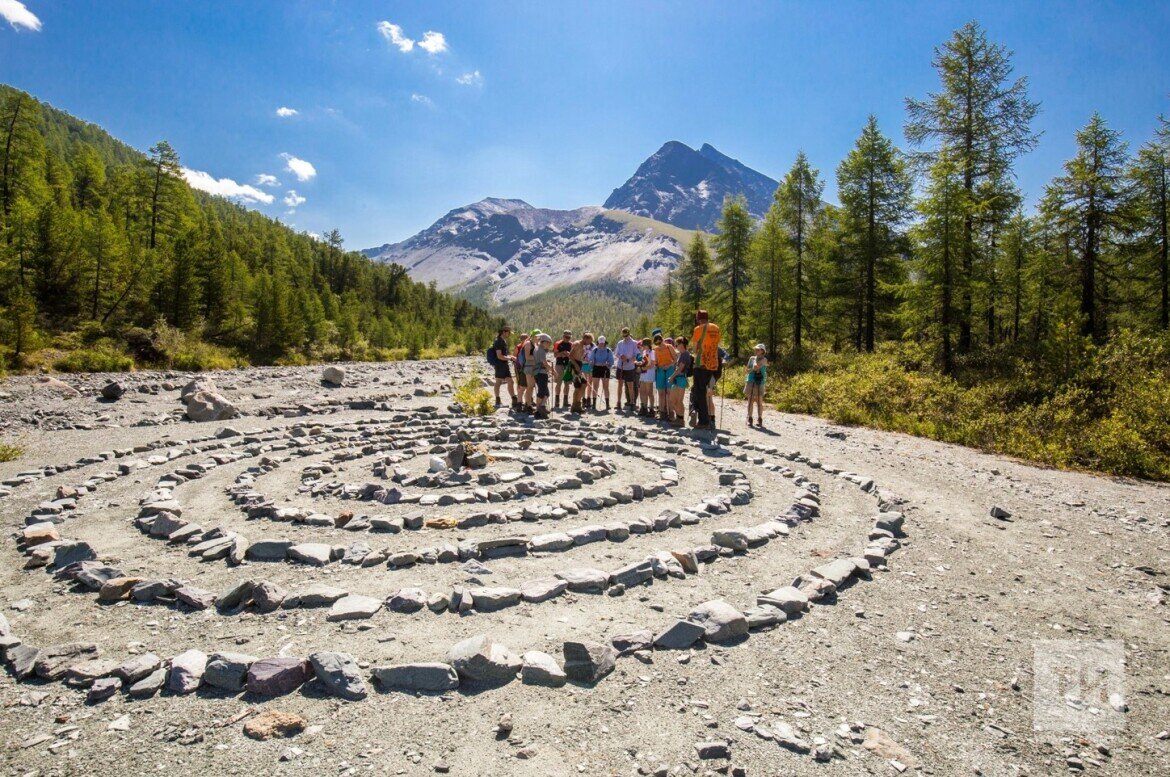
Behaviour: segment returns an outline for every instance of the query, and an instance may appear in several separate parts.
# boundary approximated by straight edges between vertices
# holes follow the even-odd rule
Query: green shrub
[[[107,348],[98,349],[83,349],[70,352],[55,360],[52,365],[55,370],[72,373],[93,372],[123,372],[132,370],[134,366],[133,360],[124,354]]]
[[[0,443],[0,462],[7,462],[14,461],[22,455],[24,451],[20,446],[2,443]]]
[[[482,376],[477,372],[472,371],[465,375],[463,379],[457,381],[453,379],[455,387],[453,398],[455,403],[459,405],[467,415],[481,416],[491,414],[494,410],[494,401],[492,393],[484,387]]]

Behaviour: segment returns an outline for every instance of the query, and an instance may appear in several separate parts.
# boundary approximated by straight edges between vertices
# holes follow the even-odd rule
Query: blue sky
[[[563,208],[600,203],[664,142],[676,138],[697,148],[703,141],[777,179],[802,147],[823,174],[832,199],[834,170],[872,111],[886,132],[902,143],[903,99],[936,89],[931,50],[968,19],[979,19],[995,40],[1015,50],[1016,73],[1030,77],[1032,97],[1042,102],[1040,147],[1018,163],[1019,182],[1032,200],[1073,150],[1073,134],[1097,109],[1135,147],[1149,138],[1159,113],[1170,113],[1170,3],[1160,2],[759,2],[506,2],[472,3],[339,1],[125,2],[118,0],[0,0],[0,80],[105,128],[140,149],[167,138],[204,185],[232,192],[232,181],[263,211],[305,231],[340,228],[350,249],[406,238],[453,208],[487,196],[518,197],[540,206]]]

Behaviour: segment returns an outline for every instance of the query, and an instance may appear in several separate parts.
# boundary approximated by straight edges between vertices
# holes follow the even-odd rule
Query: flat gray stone
[[[285,560],[293,543],[287,540],[261,540],[248,546],[246,556],[249,560],[278,562]]]
[[[541,578],[521,583],[521,594],[524,601],[534,603],[546,601],[560,595],[567,589],[568,585],[566,581],[556,578]]]
[[[748,629],[746,618],[741,612],[723,600],[713,600],[698,605],[688,616],[687,620],[702,626],[704,630],[704,638],[710,642],[719,642],[739,638],[747,635]]]
[[[425,662],[373,668],[373,677],[382,689],[396,689],[431,692],[445,691],[457,688],[460,682],[460,676],[452,665],[439,662]]]
[[[279,657],[262,658],[252,663],[249,667],[247,673],[246,688],[249,693],[266,696],[276,696],[288,694],[296,690],[310,678],[311,672],[308,662],[302,658],[277,656]]]
[[[288,557],[293,560],[315,566],[326,566],[332,558],[332,546],[322,543],[302,543],[288,547]]]
[[[568,569],[555,573],[556,577],[563,580],[567,583],[568,590],[579,593],[591,593],[596,594],[604,592],[608,584],[609,574],[601,570],[582,567]]]
[[[368,694],[366,684],[356,660],[350,654],[324,651],[311,654],[308,659],[316,677],[332,695],[351,701],[363,700]]]
[[[382,607],[382,602],[372,597],[362,595],[350,594],[334,602],[327,617],[327,621],[335,622],[341,621],[368,619],[378,612]]]
[[[167,678],[167,671],[166,667],[160,666],[149,674],[130,685],[127,691],[130,696],[134,698],[147,698],[155,695],[163,686]]]
[[[567,682],[567,675],[552,656],[539,651],[528,651],[522,655],[522,663],[520,676],[523,684],[547,687],[561,687]]]
[[[809,599],[807,595],[793,586],[784,586],[768,593],[757,596],[757,604],[763,606],[772,606],[782,611],[789,617],[796,615],[807,610],[809,606]]]
[[[229,652],[213,653],[207,662],[203,676],[204,684],[230,692],[237,693],[244,690],[249,666],[256,661],[256,657],[244,654]]]
[[[192,648],[176,656],[171,661],[171,666],[167,681],[167,689],[175,693],[183,694],[195,691],[201,683],[209,657],[201,651]]]
[[[679,620],[658,634],[654,640],[655,647],[666,649],[688,649],[704,636],[705,630],[703,626],[686,620]]]
[[[462,641],[453,646],[448,653],[448,659],[461,678],[473,681],[488,682],[509,682],[514,679],[522,664],[521,659],[505,646],[482,634]]]
[[[477,587],[468,590],[472,598],[474,608],[481,612],[492,612],[518,604],[521,600],[522,594],[519,589],[499,587]]]
[[[565,661],[564,672],[570,679],[586,683],[595,683],[613,671],[618,653],[612,646],[600,643],[585,641],[566,641],[563,646]]]
[[[812,576],[826,580],[832,583],[837,587],[841,587],[857,570],[856,563],[848,559],[840,559],[815,567],[810,573]]]

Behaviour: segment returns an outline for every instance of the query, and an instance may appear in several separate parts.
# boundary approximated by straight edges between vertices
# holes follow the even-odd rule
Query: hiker
[[[498,331],[498,335],[492,347],[488,353],[488,361],[494,369],[494,389],[495,407],[501,407],[500,387],[506,384],[512,407],[516,408],[519,404],[513,383],[511,364],[513,358],[510,354],[507,339],[511,334],[511,328],[505,326]]]
[[[593,392],[592,378],[593,366],[591,358],[595,345],[592,333],[584,333],[582,337],[584,342],[585,334],[589,334],[589,341],[584,347],[584,360],[581,366],[581,371],[582,375],[585,379],[584,393],[582,402],[583,406],[592,408],[594,399]]]
[[[592,365],[592,372],[591,379],[593,399],[595,410],[597,401],[603,390],[605,401],[605,409],[607,413],[610,409],[610,377],[612,368],[614,364],[614,351],[608,347],[606,338],[603,334],[597,338],[597,344],[590,354],[589,360]]]
[[[535,417],[539,419],[548,418],[549,376],[548,370],[549,358],[553,351],[553,342],[550,335],[542,333],[538,336],[536,346],[534,346],[531,357],[533,369],[532,376],[536,386],[536,400]]]
[[[568,407],[570,399],[570,388],[572,381],[572,374],[569,368],[569,353],[573,346],[571,330],[563,330],[561,339],[556,342],[554,350],[555,355],[556,387],[555,408]]]
[[[707,398],[708,388],[716,371],[720,369],[719,348],[721,334],[718,326],[710,322],[708,311],[699,308],[695,315],[695,327],[691,340],[694,344],[695,367],[692,394],[692,404],[696,407],[698,418],[694,424],[695,428],[714,429],[713,397]]]
[[[708,411],[713,421],[716,419],[715,404],[715,396],[725,365],[730,361],[730,355],[721,345],[718,349],[718,367],[712,376],[707,389],[707,397]]]
[[[574,342],[569,353],[569,368],[572,374],[573,390],[572,402],[570,412],[577,414],[582,413],[582,403],[589,380],[583,371],[586,364],[586,354],[592,344],[593,337],[591,333],[585,332],[579,341]]]
[[[662,420],[670,420],[669,389],[670,378],[674,370],[675,354],[673,346],[665,342],[660,330],[654,330],[659,333],[654,336],[655,379],[659,408],[659,415]]]
[[[677,352],[675,366],[670,381],[670,397],[674,416],[673,423],[677,426],[685,426],[685,415],[684,406],[686,389],[688,384],[688,373],[693,373],[694,357],[688,350],[688,342],[686,337],[680,336],[675,341]]]
[[[518,341],[513,351],[512,360],[514,367],[518,397],[517,402],[513,404],[514,409],[523,411],[525,406],[525,397],[527,393],[527,377],[523,369],[524,361],[524,348],[529,339],[529,335],[525,333],[521,333]]]
[[[763,400],[767,367],[766,349],[763,343],[759,343],[755,347],[753,356],[749,358],[746,371],[744,395],[747,402],[747,424],[752,427],[752,416],[751,411],[754,403],[757,408],[758,427],[763,428],[762,416]]]
[[[523,412],[530,413],[535,412],[536,406],[535,396],[536,386],[535,376],[538,368],[535,358],[535,351],[538,346],[538,339],[542,334],[539,329],[533,329],[520,354],[521,358],[517,363],[522,364],[525,377],[525,386],[522,398]]]
[[[621,332],[621,338],[615,349],[615,353],[619,384],[618,391],[619,406],[624,392],[625,406],[629,414],[634,413],[639,374],[636,368],[636,361],[639,351],[639,343],[631,335],[628,327],[622,327]]]
[[[651,340],[647,337],[641,341],[636,363],[639,374],[638,389],[639,407],[638,414],[645,417],[653,415],[654,409],[655,367],[654,353]]]

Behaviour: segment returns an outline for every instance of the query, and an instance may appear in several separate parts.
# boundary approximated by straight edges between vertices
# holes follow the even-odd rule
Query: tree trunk
[[[7,227],[11,209],[11,186],[10,182],[12,146],[16,124],[23,104],[23,94],[18,96],[12,119],[9,124],[5,146],[3,169],[3,185],[2,190],[4,221],[5,228]],[[10,230],[7,237],[7,244],[12,245],[12,234]]]
[[[875,306],[876,264],[876,224],[874,184],[871,177],[869,183],[868,202],[867,246],[865,264],[864,310],[864,346],[866,351],[872,353],[875,348]]]

